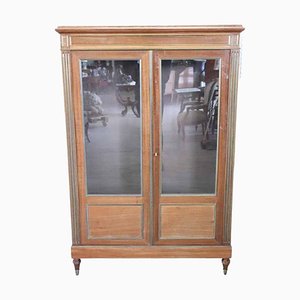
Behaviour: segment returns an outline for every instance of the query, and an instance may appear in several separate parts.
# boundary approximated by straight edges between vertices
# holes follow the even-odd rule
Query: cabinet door
[[[73,51],[72,56],[72,79],[77,152],[78,180],[78,185],[80,201],[80,230],[81,244],[144,244],[148,242],[149,181],[150,177],[149,162],[150,149],[149,84],[149,53],[142,51]]]
[[[153,60],[154,76],[153,152],[154,156],[153,168],[154,198],[154,243],[159,244],[197,244],[201,245],[210,244],[221,244],[223,234],[223,206],[225,178],[225,157],[227,122],[227,106],[229,55],[229,51],[210,50],[191,51],[155,51]]]

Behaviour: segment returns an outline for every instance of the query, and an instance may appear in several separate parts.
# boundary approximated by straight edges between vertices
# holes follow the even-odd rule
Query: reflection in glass
[[[162,113],[161,118],[162,130],[161,143],[162,159],[161,163],[162,181],[161,190],[162,194],[215,194],[216,188],[217,151],[218,129],[219,74],[220,59],[192,59],[188,60],[161,60],[161,85],[162,89],[161,104]]]
[[[141,127],[140,108],[140,66],[139,61],[118,60],[81,60],[82,95],[84,128],[87,194],[141,194],[141,136],[140,131]]]

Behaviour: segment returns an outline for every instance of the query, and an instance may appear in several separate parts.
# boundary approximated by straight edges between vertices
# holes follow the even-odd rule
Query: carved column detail
[[[71,37],[68,35],[61,35],[61,49],[64,50],[68,50],[70,48],[71,44]]]
[[[232,193],[233,179],[234,163],[235,141],[236,116],[237,93],[239,70],[239,49],[235,50],[231,50],[230,62],[230,66],[228,98],[228,108],[229,106],[228,115],[227,134],[227,138],[228,146],[227,144],[226,163],[226,177],[225,188],[224,211],[224,244],[230,244],[231,240],[231,226],[232,204]]]
[[[75,132],[75,128],[73,108],[71,82],[71,70],[70,55],[69,51],[63,51],[62,54],[63,76],[64,88],[65,112],[66,116],[66,130],[67,134],[68,154],[69,177],[70,195],[71,210],[72,228],[72,241],[74,245],[80,244],[80,234],[79,211],[78,180],[77,175],[77,158],[76,151]]]
[[[232,47],[238,47],[239,45],[239,35],[237,34],[231,34],[229,37],[229,45]]]

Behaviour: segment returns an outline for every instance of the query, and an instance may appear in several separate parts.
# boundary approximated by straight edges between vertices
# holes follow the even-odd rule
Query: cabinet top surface
[[[167,33],[180,33],[184,34],[201,33],[238,33],[243,31],[244,29],[242,25],[204,25],[200,26],[195,26],[60,26],[55,30],[61,34],[92,34],[123,33],[144,34]]]

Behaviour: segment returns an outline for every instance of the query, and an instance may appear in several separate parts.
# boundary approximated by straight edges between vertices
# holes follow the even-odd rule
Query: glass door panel
[[[200,54],[199,58],[189,59],[165,59],[161,60],[161,147],[161,172],[162,176],[161,189],[161,194],[215,194],[216,188],[217,155],[218,133],[219,78],[220,59],[216,58],[210,59],[203,59]]]
[[[125,195],[139,195],[142,193],[141,182],[141,120],[142,116],[141,109],[141,103],[142,99],[140,91],[140,60],[80,60],[81,71],[82,103],[83,110],[86,172],[87,195],[101,194],[114,195],[118,194]]]

